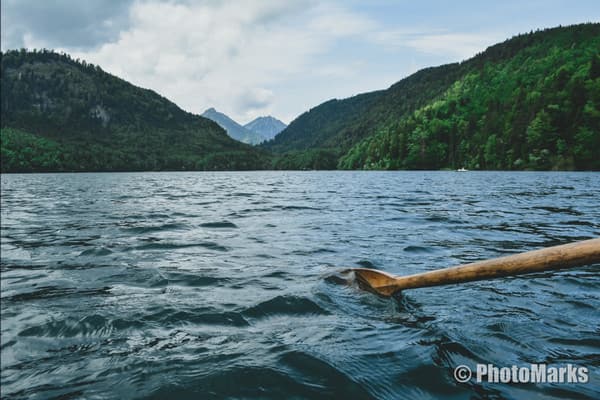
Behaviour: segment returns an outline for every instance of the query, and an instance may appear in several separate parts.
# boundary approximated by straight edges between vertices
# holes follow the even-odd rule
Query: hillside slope
[[[436,96],[426,105],[396,120],[378,124],[376,132],[349,150],[339,163],[340,168],[411,169],[430,169],[466,167],[470,169],[533,169],[537,170],[560,169],[596,170],[600,169],[600,70],[600,24],[585,24],[569,27],[552,29],[520,36],[489,48],[482,54],[464,63],[465,71],[441,96]]]
[[[402,80],[383,91],[367,93],[347,99],[326,102],[301,115],[273,140],[263,146],[279,154],[275,160],[275,167],[285,168],[410,169],[430,169],[468,167],[474,169],[596,169],[600,167],[590,149],[600,149],[598,59],[600,23],[555,28],[518,36],[491,47],[467,61],[424,69]]]
[[[348,127],[352,127],[375,102],[382,93],[377,91],[359,95],[343,100],[333,99],[311,109],[294,120],[272,140],[261,144],[262,148],[272,151],[278,155],[274,157],[272,166],[276,169],[335,169],[340,156],[352,143],[345,144],[341,140]]]
[[[232,140],[218,125],[207,119],[183,111],[170,101],[150,90],[140,88],[103,71],[99,67],[49,51],[20,51],[1,53],[1,76],[2,172],[58,171],[94,171],[224,169],[253,169],[263,167],[265,156],[251,147]]]
[[[262,147],[278,152],[284,152],[294,150],[302,150],[319,147],[326,148],[335,147],[335,137],[344,126],[350,125],[359,117],[360,113],[368,109],[382,92],[371,92],[341,100],[336,99],[330,100],[315,107],[304,113],[290,123],[287,128],[278,134],[274,139],[263,144]]]

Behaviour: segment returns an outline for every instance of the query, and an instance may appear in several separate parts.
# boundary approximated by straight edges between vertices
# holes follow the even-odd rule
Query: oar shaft
[[[588,264],[600,263],[600,238],[557,246],[469,264],[396,278],[393,284],[395,291],[412,288],[435,286],[490,279],[500,277],[575,267]]]

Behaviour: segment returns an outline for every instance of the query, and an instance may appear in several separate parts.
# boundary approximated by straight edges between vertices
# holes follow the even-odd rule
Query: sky
[[[100,66],[107,71],[142,87],[154,90],[188,111],[199,114],[211,106],[244,124],[259,116],[272,115],[288,123],[302,113],[327,100],[385,88],[422,68],[467,59],[489,46],[518,34],[545,28],[600,20],[600,2],[596,0],[467,1],[389,0],[356,1],[352,0],[239,0],[235,1],[199,0],[1,0],[1,51],[25,47],[55,49]]]

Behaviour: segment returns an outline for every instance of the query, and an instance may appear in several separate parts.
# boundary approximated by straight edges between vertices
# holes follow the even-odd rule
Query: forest
[[[13,50],[1,54],[1,172],[71,171],[310,169],[456,169],[460,168],[494,170],[600,170],[600,23],[588,23],[521,34],[491,47],[465,61],[423,69],[399,81],[387,89],[362,94],[346,99],[333,99],[304,112],[272,140],[254,147],[233,140],[213,121],[184,111],[154,91],[137,87],[104,71],[100,67],[48,50]]]
[[[323,165],[346,169],[455,169],[463,167],[470,169],[535,170],[600,170],[600,54],[600,23],[556,28],[520,35],[491,47],[467,61],[422,70],[398,82],[386,90],[335,101],[335,108],[328,102],[314,108],[299,117],[275,139],[263,146],[276,152],[275,168],[319,169]],[[359,96],[370,99],[355,107]]]
[[[151,90],[137,87],[104,71],[99,67],[49,50],[33,51],[20,50],[1,53],[1,172],[77,171],[192,170],[233,170],[262,169],[268,165],[269,157],[262,151],[229,138],[223,129],[208,119],[183,111],[173,103]]]

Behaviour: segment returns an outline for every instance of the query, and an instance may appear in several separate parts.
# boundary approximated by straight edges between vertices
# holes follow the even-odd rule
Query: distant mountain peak
[[[272,139],[279,133],[287,127],[287,125],[278,119],[271,116],[260,116],[243,126],[248,129],[261,135],[268,140]]]
[[[254,145],[262,142],[266,140],[266,138],[260,134],[241,125],[225,114],[218,111],[213,107],[209,107],[202,115],[204,117],[212,120],[222,127],[230,137],[241,142]]]

